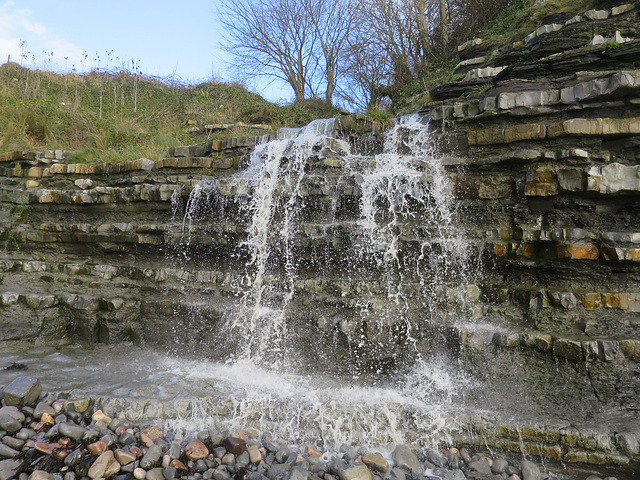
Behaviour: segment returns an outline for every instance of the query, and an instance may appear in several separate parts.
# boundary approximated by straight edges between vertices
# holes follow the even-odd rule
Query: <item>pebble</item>
[[[185,454],[190,460],[194,461],[205,458],[209,455],[209,451],[202,441],[198,440],[192,440],[185,448]]]
[[[111,477],[120,471],[121,466],[115,458],[113,451],[107,450],[100,455],[91,466],[88,472],[88,476],[92,479]]]
[[[373,470],[383,474],[386,474],[389,468],[389,463],[385,458],[378,454],[368,453],[363,458],[363,463]]]
[[[138,479],[136,480],[144,480],[147,474],[146,470],[140,467],[134,469],[133,474],[134,478]]]
[[[473,456],[467,449],[423,450],[417,453],[408,445],[397,445],[392,453],[393,469],[382,454],[350,445],[341,446],[340,453],[332,456],[307,443],[301,448],[265,434],[261,440],[253,429],[230,436],[209,428],[183,439],[182,434],[166,433],[158,426],[143,428],[127,425],[120,419],[113,419],[101,411],[91,412],[86,397],[68,401],[48,396],[29,400],[34,407],[20,404],[0,407],[0,480],[76,480],[81,479],[144,480],[230,480],[237,477],[246,480],[400,480],[414,479],[467,480],[474,478],[500,478],[512,480],[542,480],[544,475],[535,463],[526,460],[511,465],[505,458],[477,454]],[[23,453],[31,459],[29,465],[20,460]]]
[[[28,480],[54,480],[54,478],[52,474],[48,472],[41,470],[35,470],[29,475]]]
[[[161,445],[151,445],[147,451],[144,455],[140,462],[140,467],[147,469],[157,463],[160,459],[163,453]]]
[[[14,458],[19,455],[19,451],[3,443],[0,443],[0,458]]]
[[[87,430],[85,428],[75,424],[67,422],[58,423],[58,427],[60,434],[71,438],[77,442],[82,440]]]
[[[120,465],[128,465],[132,462],[136,462],[135,461],[137,457],[132,453],[126,450],[119,448],[114,453],[116,459]]]
[[[9,433],[17,433],[22,427],[22,423],[13,416],[9,414],[5,413],[5,414],[0,415],[0,430],[3,430]]]
[[[398,445],[394,450],[392,455],[395,465],[410,472],[411,474],[416,476],[422,474],[423,470],[424,470],[416,455],[411,448],[405,445]]]
[[[233,437],[228,437],[223,440],[223,445],[226,450],[231,453],[238,455],[242,453],[246,450],[246,443],[244,439]]]
[[[2,390],[2,398],[5,404],[9,406],[22,406],[35,404],[41,394],[42,388],[39,380],[29,376],[18,376],[8,385]]]

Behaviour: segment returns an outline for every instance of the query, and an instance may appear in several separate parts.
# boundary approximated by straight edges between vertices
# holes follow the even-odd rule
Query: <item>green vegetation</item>
[[[145,157],[155,160],[163,158],[166,147],[203,141],[202,135],[188,132],[188,127],[241,122],[246,124],[267,123],[275,129],[284,126],[301,126],[318,117],[334,116],[339,113],[320,100],[311,99],[296,105],[281,106],[271,103],[248,91],[242,85],[210,82],[194,86],[174,84],[124,71],[115,73],[97,72],[86,74],[58,74],[46,71],[31,70],[14,63],[0,65],[0,152],[22,149],[34,150],[63,149],[69,151],[71,162],[122,161]],[[244,127],[209,136],[215,139],[227,136],[249,134],[250,130]]]
[[[603,45],[604,48],[608,50],[612,49],[616,49],[620,47],[620,43],[619,43],[615,41],[606,41]]]
[[[541,6],[533,8],[534,0],[513,0],[481,33],[480,37],[491,44],[506,44],[514,41],[521,40],[537,28],[545,23],[547,17],[560,14],[567,16],[578,11],[587,10],[595,4],[595,0],[551,0]]]

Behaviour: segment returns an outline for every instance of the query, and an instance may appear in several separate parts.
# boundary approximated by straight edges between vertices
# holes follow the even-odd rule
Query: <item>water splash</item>
[[[247,239],[241,246],[248,250],[250,258],[248,262],[248,290],[243,294],[242,301],[243,312],[238,312],[228,317],[228,330],[244,339],[244,344],[235,359],[251,359],[259,363],[270,363],[277,369],[284,357],[284,342],[287,336],[286,310],[295,293],[296,261],[293,252],[293,240],[297,230],[296,218],[302,206],[301,188],[308,159],[313,155],[321,157],[328,151],[336,154],[348,152],[348,143],[335,138],[335,119],[315,120],[302,129],[281,129],[275,140],[257,147],[252,154],[248,168],[238,176],[237,181],[247,183],[250,193],[250,201],[246,209],[251,218]],[[269,268],[276,264],[282,265],[284,270],[283,285],[275,286],[266,280]]]

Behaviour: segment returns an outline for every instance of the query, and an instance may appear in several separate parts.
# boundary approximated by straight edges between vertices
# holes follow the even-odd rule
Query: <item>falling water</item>
[[[192,230],[209,207],[223,198],[240,199],[240,214],[248,220],[246,237],[237,247],[245,260],[243,277],[237,284],[239,300],[223,317],[222,342],[236,344],[221,363],[197,369],[203,376],[234,381],[236,390],[243,382],[239,378],[266,378],[278,386],[275,392],[249,381],[240,397],[232,394],[234,428],[249,423],[259,428],[293,434],[292,430],[302,430],[335,445],[345,441],[364,441],[373,436],[384,442],[399,442],[410,428],[425,436],[442,437],[453,424],[441,414],[443,405],[456,401],[471,383],[458,372],[454,354],[434,345],[446,343],[452,318],[469,314],[464,307],[465,286],[472,281],[467,268],[472,250],[458,225],[452,183],[440,161],[426,119],[415,115],[399,119],[385,135],[380,153],[364,155],[355,150],[334,120],[317,120],[303,129],[282,129],[275,140],[256,146],[245,169],[227,179],[195,183],[186,203],[180,229],[183,244],[191,243]],[[301,216],[306,204],[305,182],[310,181],[309,159],[318,160],[340,158],[343,168],[335,186],[334,212],[323,231],[342,227],[335,215],[342,186],[352,184],[359,200],[358,214],[344,263],[334,268],[345,285],[357,278],[363,293],[352,299],[347,310],[365,323],[339,317],[335,326],[347,340],[353,367],[340,375],[316,370],[312,376],[290,373],[301,345],[292,345],[291,322],[300,308],[292,306],[303,281],[296,244],[303,228]],[[399,363],[386,374],[380,365],[369,371],[356,366],[361,358],[389,348],[386,344],[393,344],[387,355]],[[317,351],[332,351],[338,347],[325,337],[318,337]],[[196,416],[210,415],[204,405]],[[354,296],[347,286],[341,296]],[[382,283],[382,291],[376,293],[376,283]],[[300,370],[308,371],[308,362]]]

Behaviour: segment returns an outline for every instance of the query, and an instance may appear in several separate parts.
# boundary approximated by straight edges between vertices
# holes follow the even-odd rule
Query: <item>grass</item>
[[[514,41],[521,40],[544,23],[546,18],[558,14],[568,15],[590,9],[597,2],[593,0],[551,0],[539,7],[532,7],[536,0],[514,0],[481,32],[480,37],[488,44],[505,45]]]
[[[187,132],[185,127],[221,123],[268,123],[275,129],[284,126],[301,126],[318,117],[336,115],[340,113],[320,100],[309,100],[299,105],[280,106],[269,102],[238,84],[208,82],[193,86],[172,83],[127,72],[92,72],[88,74],[58,74],[51,72],[27,69],[15,63],[0,65],[0,152],[24,149],[36,151],[48,149],[63,149],[69,152],[69,161],[77,162],[124,161],[144,157],[156,160],[163,157],[168,146],[204,141],[202,135]],[[231,132],[219,133],[208,137],[213,139],[236,135],[249,134],[250,129],[238,128]]]

